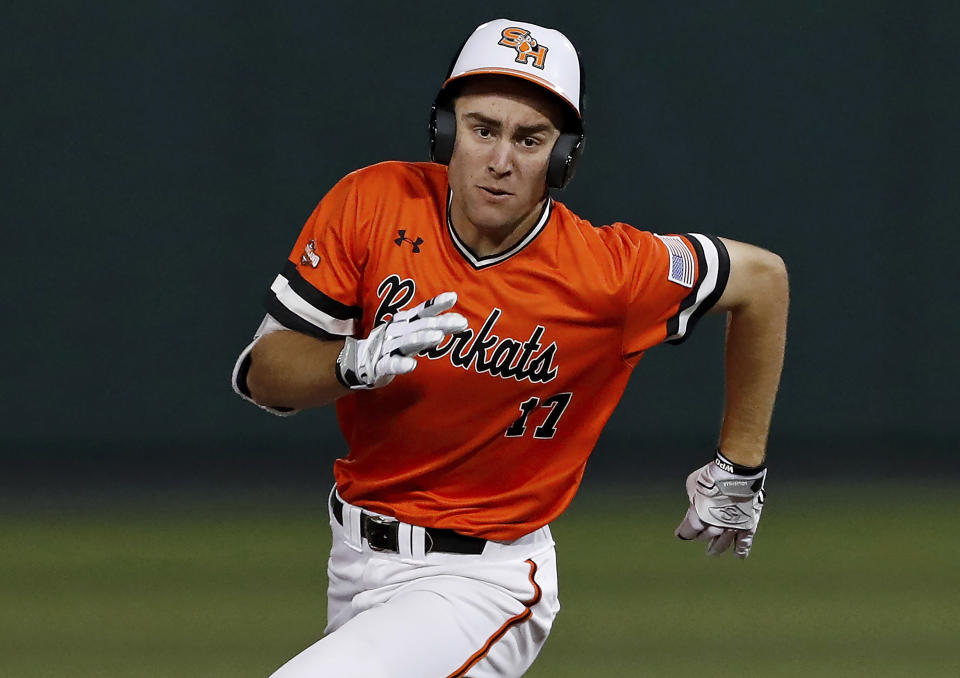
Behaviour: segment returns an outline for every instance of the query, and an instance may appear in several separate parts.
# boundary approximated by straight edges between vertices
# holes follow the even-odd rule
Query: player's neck
[[[468,217],[455,198],[452,202],[450,210],[450,217],[452,226],[460,239],[477,257],[484,257],[494,255],[509,249],[522,240],[536,224],[542,213],[549,196],[545,196],[534,208],[517,223],[491,227],[474,224]]]

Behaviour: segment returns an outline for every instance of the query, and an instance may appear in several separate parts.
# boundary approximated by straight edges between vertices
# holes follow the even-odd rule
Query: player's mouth
[[[512,193],[492,186],[481,186],[478,187],[482,196],[487,200],[491,202],[501,202],[514,195]]]

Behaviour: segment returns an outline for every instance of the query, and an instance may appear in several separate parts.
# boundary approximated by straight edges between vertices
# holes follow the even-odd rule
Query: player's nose
[[[509,140],[504,139],[500,139],[497,143],[492,145],[488,159],[488,170],[493,174],[499,177],[507,175],[511,171],[513,162],[513,148]]]

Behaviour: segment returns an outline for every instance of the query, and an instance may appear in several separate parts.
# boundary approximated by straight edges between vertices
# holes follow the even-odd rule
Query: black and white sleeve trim
[[[322,339],[329,339],[352,335],[356,329],[356,322],[362,315],[359,307],[345,305],[329,297],[314,287],[302,277],[293,263],[288,261],[283,270],[272,283],[266,295],[264,303],[269,314],[286,327]]]
[[[729,277],[729,256],[723,243],[716,237],[693,233],[683,235],[692,243],[697,260],[699,276],[691,292],[680,304],[678,313],[668,320],[666,343],[679,344],[686,339],[695,324],[717,301],[723,293]]]

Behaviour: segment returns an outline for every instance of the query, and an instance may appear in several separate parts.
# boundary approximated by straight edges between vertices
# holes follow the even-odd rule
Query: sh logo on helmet
[[[515,49],[517,53],[516,62],[526,64],[529,59],[533,60],[531,65],[542,70],[548,50],[546,46],[538,44],[527,29],[516,27],[506,27],[501,34],[501,39],[497,44]]]

